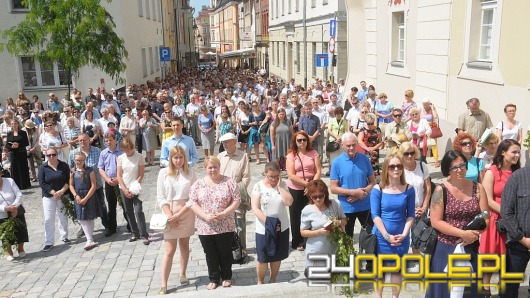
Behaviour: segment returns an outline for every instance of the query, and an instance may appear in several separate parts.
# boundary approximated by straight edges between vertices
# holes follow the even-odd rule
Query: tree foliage
[[[124,40],[114,32],[116,25],[108,11],[100,4],[100,0],[23,0],[24,5],[30,8],[24,21],[2,32],[2,37],[7,40],[6,45],[0,44],[0,51],[5,47],[13,55],[27,55],[32,56],[41,61],[53,61],[61,64],[67,73],[69,81],[72,75],[77,73],[84,66],[90,66],[100,69],[109,75],[116,81],[122,81],[120,74],[127,68],[123,60],[129,57],[124,45]],[[106,0],[109,4],[112,0]]]

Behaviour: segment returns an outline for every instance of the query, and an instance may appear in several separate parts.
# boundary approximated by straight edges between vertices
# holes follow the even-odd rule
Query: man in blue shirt
[[[370,193],[373,187],[376,183],[374,173],[369,159],[366,155],[357,153],[357,138],[352,132],[346,132],[342,137],[342,145],[344,152],[332,161],[330,180],[330,188],[332,193],[337,195],[348,221],[345,230],[348,235],[353,236],[355,221],[357,218],[362,226],[368,224],[373,227],[373,222],[370,216]]]
[[[113,131],[110,131],[104,135],[107,148],[102,151],[99,157],[98,166],[100,176],[105,182],[104,190],[106,199],[108,204],[108,222],[107,231],[104,237],[108,237],[116,233],[117,229],[117,213],[116,211],[119,193],[119,187],[117,177],[117,159],[119,155],[123,154],[123,152],[117,145],[117,137]],[[129,225],[125,210],[121,202],[124,217],[127,222],[127,229],[130,231]]]
[[[366,88],[366,83],[364,80],[360,82],[361,89],[358,90],[357,97],[360,101],[361,104],[365,102],[365,101],[368,97],[368,93],[369,91],[367,87]]]
[[[299,130],[302,130],[307,133],[312,143],[312,148],[318,148],[318,137],[320,134],[320,129],[321,125],[319,117],[312,114],[312,102],[307,102],[304,107],[305,114],[301,116],[298,125]]]
[[[190,167],[196,164],[199,160],[197,151],[194,140],[190,137],[183,134],[182,132],[184,125],[184,123],[182,119],[178,117],[173,117],[171,123],[173,129],[174,135],[168,138],[163,142],[161,150],[160,163],[160,167],[167,167],[169,162],[169,153],[172,148],[178,145],[184,148],[188,162],[188,164]]]

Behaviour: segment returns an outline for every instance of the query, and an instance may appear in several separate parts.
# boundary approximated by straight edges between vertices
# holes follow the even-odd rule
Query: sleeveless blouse
[[[445,210],[445,221],[455,227],[461,229],[474,219],[475,216],[481,213],[478,191],[478,184],[474,181],[473,186],[471,199],[466,201],[462,201],[458,199],[447,189],[447,204]],[[449,245],[456,246],[460,238],[458,237],[447,235],[439,232],[438,240]]]

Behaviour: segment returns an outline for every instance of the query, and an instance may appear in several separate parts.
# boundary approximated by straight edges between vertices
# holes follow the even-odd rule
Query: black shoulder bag
[[[432,226],[429,215],[425,212],[413,227],[412,232],[415,237],[413,245],[419,249],[421,253],[428,254],[433,254],[435,250],[437,242],[438,233]],[[442,183],[439,185],[442,187],[443,195],[444,216],[443,217],[445,220],[445,210],[447,203],[447,190],[444,184]]]

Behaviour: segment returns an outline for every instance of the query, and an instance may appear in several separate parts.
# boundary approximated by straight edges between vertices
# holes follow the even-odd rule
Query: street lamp
[[[193,7],[192,9],[192,16],[188,17],[188,39],[189,45],[188,43],[189,49],[189,59],[190,67],[192,64],[192,53],[194,53],[191,48],[191,30],[192,28],[194,31],[199,28],[197,26],[194,21],[192,27],[189,26],[189,20],[192,19],[193,21],[193,14],[195,9]]]
[[[203,41],[202,37],[200,33],[198,33],[196,37],[197,39],[195,47],[196,49],[196,55],[195,53],[197,61],[201,62],[200,61],[200,56],[199,52],[200,46],[201,44],[199,43]]]

